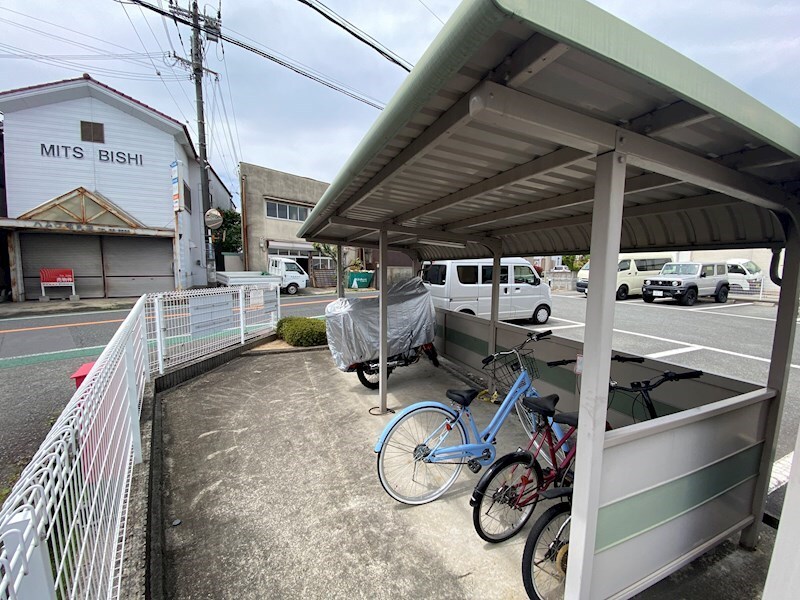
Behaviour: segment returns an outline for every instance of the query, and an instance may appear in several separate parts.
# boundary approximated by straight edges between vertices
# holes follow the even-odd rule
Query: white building
[[[69,268],[74,270],[77,294],[83,297],[114,297],[135,296],[147,292],[208,285],[205,233],[200,188],[200,165],[185,125],[128,96],[85,75],[81,78],[0,92],[0,111],[4,116],[4,152],[5,194],[0,189],[0,243],[6,238],[8,250],[8,277],[14,300],[38,298],[40,268]],[[232,195],[209,167],[211,205],[230,209]],[[48,296],[68,295],[68,288],[49,288]]]

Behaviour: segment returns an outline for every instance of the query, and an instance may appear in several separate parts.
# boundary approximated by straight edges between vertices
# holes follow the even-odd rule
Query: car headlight
[[[645,280],[644,283],[645,285],[649,285],[651,284],[651,280]]]
[[[680,281],[679,281],[676,280],[671,282],[672,286],[678,286],[680,285]]]

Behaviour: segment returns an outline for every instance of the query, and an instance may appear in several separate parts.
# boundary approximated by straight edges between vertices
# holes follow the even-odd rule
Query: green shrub
[[[289,316],[280,319],[276,326],[276,333],[280,339],[284,339],[284,329],[287,324],[299,321],[309,320],[307,317]]]
[[[282,331],[283,339],[289,344],[293,346],[306,347],[323,345],[327,344],[326,329],[324,320],[305,318],[297,318],[284,324]]]

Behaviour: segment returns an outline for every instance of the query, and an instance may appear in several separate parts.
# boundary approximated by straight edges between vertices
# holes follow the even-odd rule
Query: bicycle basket
[[[526,370],[531,380],[535,380],[539,377],[539,373],[533,349],[523,349],[518,351],[519,357],[519,361],[516,354],[510,354],[499,356],[490,364],[492,368],[492,375],[498,388],[508,392],[513,386],[519,376],[521,366]]]

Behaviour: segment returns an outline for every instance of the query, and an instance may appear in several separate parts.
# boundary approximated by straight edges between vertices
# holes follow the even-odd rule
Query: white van
[[[290,258],[277,256],[269,256],[269,275],[276,275],[281,277],[281,281],[280,288],[291,295],[296,294],[299,289],[306,288],[309,282],[309,277],[300,265],[294,260]]]
[[[616,300],[625,300],[628,296],[641,295],[645,278],[657,276],[664,265],[675,260],[672,253],[639,253],[637,254],[619,254]],[[576,287],[578,292],[588,293],[590,263],[588,262],[578,271]]]
[[[423,268],[423,281],[430,290],[435,307],[490,318],[493,259],[464,259],[429,262]],[[499,319],[532,319],[534,323],[541,324],[547,322],[552,310],[550,288],[537,274],[528,261],[522,258],[501,258]]]
[[[764,275],[760,267],[750,260],[734,258],[726,260],[727,266],[728,279],[732,289],[740,289],[745,292],[759,292],[763,282]]]

